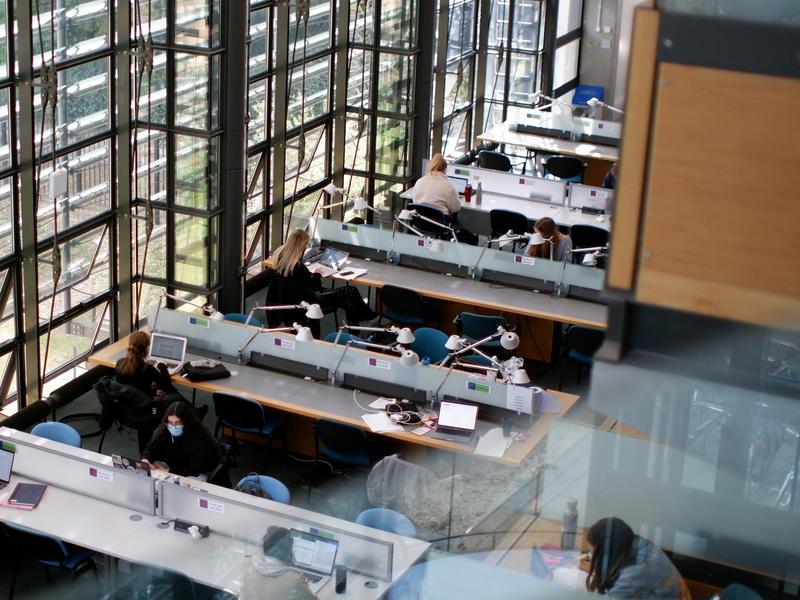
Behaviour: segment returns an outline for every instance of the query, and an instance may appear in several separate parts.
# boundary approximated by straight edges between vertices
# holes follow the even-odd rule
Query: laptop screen
[[[0,449],[0,482],[8,483],[10,480],[14,456],[14,453],[4,449]]]
[[[330,575],[333,569],[338,548],[338,541],[316,535],[295,530],[291,530],[292,543],[291,554],[292,565],[301,569],[325,575]]]
[[[459,195],[464,195],[466,185],[469,181],[465,178],[450,176],[448,174],[447,178],[453,186]]]
[[[154,333],[151,338],[150,357],[155,358],[176,362],[182,362],[185,354],[186,339],[178,337]]]
[[[477,405],[455,403],[443,401],[440,405],[440,409],[437,424],[437,426],[472,431],[475,429],[478,409]]]

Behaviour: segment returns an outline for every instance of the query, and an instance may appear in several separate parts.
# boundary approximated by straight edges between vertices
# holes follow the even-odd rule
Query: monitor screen
[[[166,360],[178,362],[183,361],[187,339],[178,337],[154,333],[152,335],[150,353],[151,357],[156,358],[162,358]]]
[[[445,427],[474,431],[476,423],[478,409],[477,405],[457,403],[441,401],[437,425]]]
[[[459,195],[463,195],[465,191],[465,188],[468,182],[469,181],[465,178],[450,176],[448,174],[447,178],[453,186]]]
[[[332,572],[338,548],[338,541],[308,533],[292,530],[291,534],[292,540],[291,557],[293,566],[318,573],[328,575]]]
[[[4,449],[0,449],[0,481],[8,483],[10,479],[14,457],[14,453]]]

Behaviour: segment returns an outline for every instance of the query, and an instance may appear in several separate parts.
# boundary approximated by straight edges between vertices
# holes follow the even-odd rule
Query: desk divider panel
[[[169,483],[159,482],[159,515],[166,519],[180,519],[208,526],[213,534],[231,537],[260,547],[262,539],[269,526],[276,526],[314,532],[324,536],[328,534],[340,542],[336,563],[347,565],[349,570],[380,580],[391,582],[394,553],[394,544],[390,541],[374,538],[316,521],[310,512],[307,517],[296,514],[287,514],[281,510],[282,505],[263,499],[246,497],[241,501]],[[295,508],[293,512],[306,512]]]
[[[107,462],[108,457],[86,450],[72,447],[0,426],[0,440],[17,446],[12,471],[25,477],[148,515],[155,515],[155,479],[132,472],[115,468]]]
[[[434,260],[460,267],[472,267],[478,264],[479,268],[544,281],[559,281],[563,268],[565,284],[596,290],[602,290],[606,270],[575,264],[530,257],[490,248],[484,251],[484,247],[442,240],[443,251],[439,253],[430,253],[430,241],[415,235],[396,231],[393,236],[391,229],[380,229],[370,226],[359,226],[332,220],[318,219],[315,230],[318,240],[365,247],[382,252]]]

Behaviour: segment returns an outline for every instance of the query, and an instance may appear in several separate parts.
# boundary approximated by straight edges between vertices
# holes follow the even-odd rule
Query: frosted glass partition
[[[478,268],[482,271],[490,270],[534,279],[554,282],[560,280],[563,272],[565,284],[596,290],[602,290],[605,276],[605,270],[574,264],[527,257],[509,252],[454,242],[442,241],[442,253],[431,253],[429,241],[415,235],[378,229],[374,227],[347,224],[332,220],[318,219],[315,236],[321,240],[365,247],[394,255],[403,255],[433,260],[468,269]]]
[[[125,507],[137,512],[150,515],[155,515],[155,480],[132,472],[114,468],[109,457],[86,450],[69,446],[0,426],[0,441],[9,442],[17,447],[12,471],[25,477],[106,502]]]
[[[573,183],[569,185],[568,196],[568,207],[579,209],[585,207],[599,209],[609,213],[613,212],[614,190],[601,187],[578,184]]]
[[[741,0],[707,0],[703,3],[696,0],[659,0],[658,5],[659,9],[668,12],[715,16],[729,20],[737,20],[767,22],[784,25],[792,23],[800,25],[800,19],[796,0],[762,0],[758,2],[745,2]]]
[[[160,485],[159,493],[160,497],[159,514],[166,519],[180,519],[208,526],[212,532],[224,536],[229,536],[253,545],[259,545],[269,526],[278,526],[329,535],[339,541],[339,549],[336,562],[346,566],[352,571],[384,581],[392,581],[392,572],[394,545],[391,541],[365,535],[360,530],[370,531],[359,525],[351,525],[352,530],[343,529],[350,524],[336,519],[316,519],[319,515],[266,500],[240,495],[242,500],[166,483]]]

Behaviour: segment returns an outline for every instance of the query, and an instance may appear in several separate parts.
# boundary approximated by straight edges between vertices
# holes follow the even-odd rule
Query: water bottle
[[[567,550],[571,550],[575,548],[576,542],[578,514],[577,507],[577,499],[573,498],[569,498],[566,504],[566,508],[562,518],[561,533],[561,548]]]
[[[482,185],[479,180],[477,184],[475,199],[475,204],[479,206],[482,202]]]

